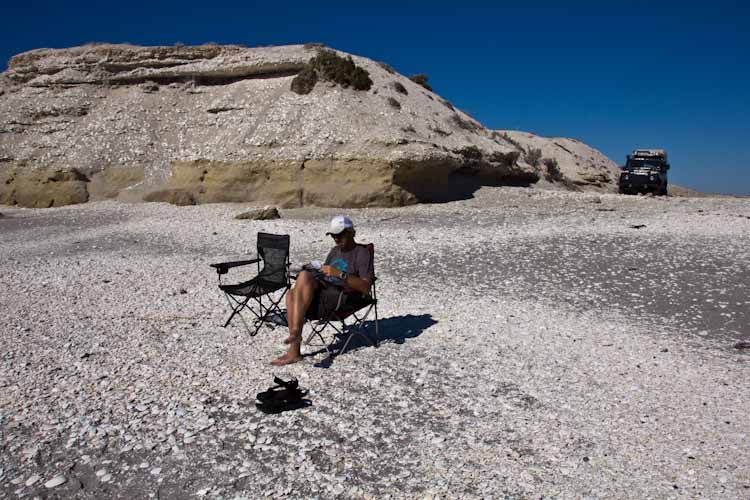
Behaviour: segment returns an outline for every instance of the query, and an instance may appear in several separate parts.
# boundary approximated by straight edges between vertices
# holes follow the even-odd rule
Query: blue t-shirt
[[[329,265],[350,275],[365,279],[372,283],[373,277],[373,264],[370,252],[366,246],[357,244],[353,249],[345,252],[337,247],[332,248],[325,261],[325,265]],[[357,292],[350,287],[345,285],[337,277],[335,283],[340,284],[344,287],[347,293]]]

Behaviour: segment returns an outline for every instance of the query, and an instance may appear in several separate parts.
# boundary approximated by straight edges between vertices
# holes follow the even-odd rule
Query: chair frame
[[[256,336],[263,324],[277,325],[270,319],[278,315],[283,319],[283,326],[286,326],[286,311],[281,309],[280,305],[291,285],[290,272],[290,258],[288,248],[284,264],[285,284],[270,292],[256,296],[252,295],[232,294],[222,289],[228,304],[232,311],[222,327],[226,328],[236,316],[239,316],[250,336]],[[229,269],[257,263],[257,273],[254,279],[259,277],[265,267],[265,262],[261,255],[259,245],[257,249],[259,257],[253,259],[209,264],[217,271],[220,288],[223,284],[222,276],[228,273]],[[255,316],[254,329],[250,327],[241,312],[245,309],[249,310]],[[249,305],[252,298],[257,306],[257,311]],[[276,300],[272,297],[279,290],[283,290]],[[258,235],[287,236],[259,232]],[[271,304],[265,305],[263,300],[266,296]],[[261,262],[264,264],[262,269]]]
[[[308,346],[324,347],[330,357],[334,354],[331,348],[337,336],[347,336],[345,343],[335,354],[344,354],[354,336],[361,336],[370,346],[379,347],[379,339],[377,285],[376,287],[377,278],[374,273],[374,245],[370,243],[361,245],[368,249],[373,265],[373,280],[371,284],[368,302],[357,309],[352,311],[342,311],[338,309],[330,312],[327,318],[315,319],[306,318],[306,322],[310,323],[311,331],[303,343]],[[369,337],[366,332],[365,322],[374,311],[374,340]],[[330,342],[322,335],[328,326],[335,331]],[[314,338],[319,338],[322,344],[312,344]],[[347,324],[348,318],[355,318],[352,322]],[[341,294],[345,293],[342,287]]]

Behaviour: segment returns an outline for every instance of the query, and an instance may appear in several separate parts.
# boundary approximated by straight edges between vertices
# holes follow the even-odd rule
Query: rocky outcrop
[[[310,45],[258,48],[234,46],[162,47],[98,44],[66,49],[41,49],[15,56],[0,79],[0,201],[34,207],[112,198],[130,201],[153,200],[184,204],[233,201],[266,203],[286,207],[306,205],[333,206],[395,206],[425,201],[444,201],[469,197],[484,184],[531,184],[544,177],[544,166],[530,164],[512,139],[489,130],[433,92],[399,74],[384,64],[352,55],[352,62],[367,72],[372,82],[369,90],[356,90],[320,79],[306,95],[291,91],[292,80],[323,48]],[[606,181],[602,178],[585,185],[603,189]],[[52,184],[50,171],[64,178]]]
[[[195,198],[190,191],[182,189],[159,189],[148,193],[143,197],[143,201],[152,202],[163,202],[172,204],[178,206],[188,206],[197,204]]]
[[[239,214],[235,216],[235,219],[240,220],[273,220],[281,218],[278,209],[275,207],[264,207],[264,208],[252,210],[245,212]]]
[[[304,52],[296,50],[295,46],[250,49],[241,46],[208,44],[200,46],[145,47],[122,44],[91,44],[67,49],[37,49],[13,57],[9,63],[7,77],[12,81],[35,87],[90,84],[101,84],[114,85],[150,82],[161,84],[190,81],[200,85],[226,84],[243,79],[296,74],[309,59]]]
[[[90,198],[86,186],[88,179],[80,172],[74,169],[55,168],[31,169],[24,166],[7,166],[0,171],[0,204],[40,208],[46,208],[86,202]]]
[[[135,189],[143,183],[145,179],[145,168],[141,165],[124,166],[110,165],[93,174],[90,181],[87,185],[87,189],[90,195],[90,199],[95,201],[107,199],[114,199],[120,197],[126,197],[127,192]],[[133,194],[129,197],[134,200],[139,198],[138,194]]]
[[[609,192],[615,192],[619,173],[619,166],[599,151],[575,139],[556,137],[543,137],[528,132],[505,130],[497,130],[498,135],[515,144],[522,152],[527,161],[532,161],[533,156],[537,153],[538,159],[533,161],[540,170],[542,184],[549,183],[570,188]],[[556,175],[549,168],[555,164],[560,173]]]

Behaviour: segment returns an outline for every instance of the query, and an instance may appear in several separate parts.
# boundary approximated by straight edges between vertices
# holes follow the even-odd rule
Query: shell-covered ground
[[[268,362],[283,351],[284,330],[265,328],[251,339],[238,324],[220,327],[228,312],[209,263],[253,254],[257,231],[291,234],[293,263],[323,258],[333,242],[324,234],[333,209],[284,210],[279,221],[234,220],[247,207],[227,204],[186,207],[105,202],[43,210],[2,207],[0,237],[0,498],[530,498],[750,498],[749,351],[733,347],[750,338],[748,284],[750,276],[750,201],[724,198],[654,198],[550,192],[517,188],[482,188],[474,199],[448,204],[348,211],[357,226],[358,241],[375,243],[381,343],[377,349],[363,344],[333,359],[314,347],[302,363],[278,370]],[[272,375],[299,378],[313,404],[295,411],[270,416],[255,409],[255,395],[272,384]],[[229,279],[249,276],[241,270],[231,270]]]

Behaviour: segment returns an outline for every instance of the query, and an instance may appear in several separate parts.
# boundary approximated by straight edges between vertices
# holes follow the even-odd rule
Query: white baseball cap
[[[331,220],[329,232],[325,233],[328,235],[336,235],[347,229],[354,229],[353,223],[349,217],[345,215],[338,215]]]

